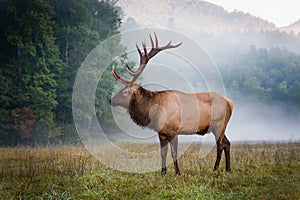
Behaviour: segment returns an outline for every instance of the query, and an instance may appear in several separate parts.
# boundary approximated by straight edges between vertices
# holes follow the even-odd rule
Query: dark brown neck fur
[[[139,87],[132,95],[129,105],[128,111],[133,121],[138,125],[144,127],[148,126],[151,122],[151,120],[149,116],[149,110],[154,103],[156,92],[147,90],[142,87]]]

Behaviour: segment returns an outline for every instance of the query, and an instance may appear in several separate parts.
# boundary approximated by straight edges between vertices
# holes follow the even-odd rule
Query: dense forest
[[[228,61],[223,64],[220,63],[221,72],[224,80],[227,91],[232,97],[238,101],[245,101],[253,99],[269,104],[276,103],[286,104],[288,109],[300,108],[300,55],[288,51],[284,49],[272,48],[268,50],[263,48],[257,48],[254,46],[250,46],[248,51],[235,57],[231,57]]]
[[[44,144],[56,142],[69,143],[75,142],[79,139],[76,133],[72,116],[72,93],[75,76],[83,60],[92,49],[105,39],[118,32],[121,21],[117,10],[114,5],[116,1],[80,0],[21,0],[1,0],[0,9],[0,82],[1,86],[0,99],[0,145],[35,144]]]
[[[80,142],[75,129],[72,113],[72,97],[73,87],[77,71],[87,54],[102,41],[119,32],[119,28],[121,24],[121,10],[115,6],[116,1],[80,0],[1,0],[0,9],[0,99],[0,145],[37,144],[72,144]],[[264,103],[271,104],[276,102],[293,105],[289,108],[300,110],[300,55],[281,48],[260,48],[253,45],[247,47],[246,51],[237,51],[234,46],[230,46],[225,42],[216,41],[219,48],[215,48],[214,44],[204,44],[218,50],[210,52],[222,75],[228,95],[237,103],[254,99]],[[108,77],[102,87],[97,89],[96,112],[99,120],[110,120],[110,108],[107,102],[115,83],[109,71],[102,75]],[[299,42],[299,36],[293,36],[293,40]],[[124,50],[120,44],[120,52]],[[208,33],[204,38],[210,37]]]

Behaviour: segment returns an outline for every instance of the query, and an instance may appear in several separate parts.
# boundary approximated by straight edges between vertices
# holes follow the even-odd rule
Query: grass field
[[[289,143],[285,144],[260,144],[252,145],[248,144],[238,145],[232,145],[232,172],[226,174],[223,156],[219,171],[215,172],[212,170],[215,159],[215,149],[204,159],[200,159],[197,145],[192,145],[186,153],[179,160],[182,176],[174,177],[173,165],[168,166],[167,176],[162,177],[159,172],[139,174],[120,172],[106,167],[90,155],[84,147],[46,147],[32,148],[28,147],[6,148],[0,148],[0,199],[219,199],[300,199],[300,143]],[[146,144],[133,146],[135,148],[145,148]],[[154,148],[150,144],[148,148]],[[132,143],[127,145],[132,147]]]

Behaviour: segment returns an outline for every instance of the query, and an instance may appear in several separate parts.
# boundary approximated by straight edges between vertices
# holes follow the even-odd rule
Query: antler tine
[[[136,42],[136,47],[140,57],[142,57],[142,53],[140,49],[139,48],[138,44]]]
[[[170,46],[171,42],[172,43],[171,39],[168,44],[165,46]]]
[[[176,48],[182,44],[182,42],[176,45],[171,45],[172,41],[168,41],[170,42],[168,43],[164,46],[160,47],[158,45],[158,41],[156,33],[154,31],[154,34],[156,42],[156,47],[151,49],[151,51],[149,53],[148,59],[149,59],[154,56],[161,51],[167,49]]]
[[[126,63],[126,68],[130,75],[134,76],[136,72],[130,68],[130,67],[127,61],[126,61],[125,65]]]
[[[154,31],[155,40],[156,44],[156,48],[158,48],[158,39],[156,33]]]
[[[147,52],[146,42],[145,39],[142,43],[142,46],[144,51],[144,55],[145,55],[149,54]]]
[[[115,79],[121,83],[127,85],[133,84],[131,83],[135,82],[132,80],[134,79],[128,80],[124,78],[123,78],[116,73],[114,65],[112,67],[112,73]]]
[[[162,50],[173,48],[176,48],[182,44],[182,42],[176,45],[171,45],[172,42],[170,41],[168,44],[162,47],[159,48]]]
[[[152,50],[154,48],[154,44],[151,34],[149,34],[150,39],[151,43]]]

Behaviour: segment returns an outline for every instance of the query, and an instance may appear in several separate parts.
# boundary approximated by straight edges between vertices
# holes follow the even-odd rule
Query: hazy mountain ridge
[[[251,14],[238,11],[228,12],[222,7],[205,1],[193,0],[185,0],[187,1],[179,0],[160,0],[144,1],[120,0],[117,5],[121,7],[125,14],[123,18],[124,23],[125,21],[134,19],[139,26],[171,27],[181,31],[188,30],[193,33],[210,32],[235,31],[245,32],[252,31],[256,32],[263,31],[273,31],[278,29],[274,24],[260,18],[251,15]]]
[[[299,20],[294,23],[288,26],[284,27],[283,26],[280,30],[284,31],[288,33],[294,32],[293,33],[295,34],[300,33],[300,20]]]
[[[287,27],[279,28],[266,20],[254,16],[248,13],[244,13],[236,10],[232,12],[228,12],[222,7],[205,1],[195,0],[157,0],[147,1],[119,0],[118,5],[123,13],[123,23],[120,31],[127,30],[139,27],[161,27],[179,31],[190,36],[203,45],[211,54],[227,56],[229,50],[234,53],[248,50],[250,45],[268,49],[277,47],[291,51],[295,53],[300,53],[300,24],[300,20],[297,22]]]

